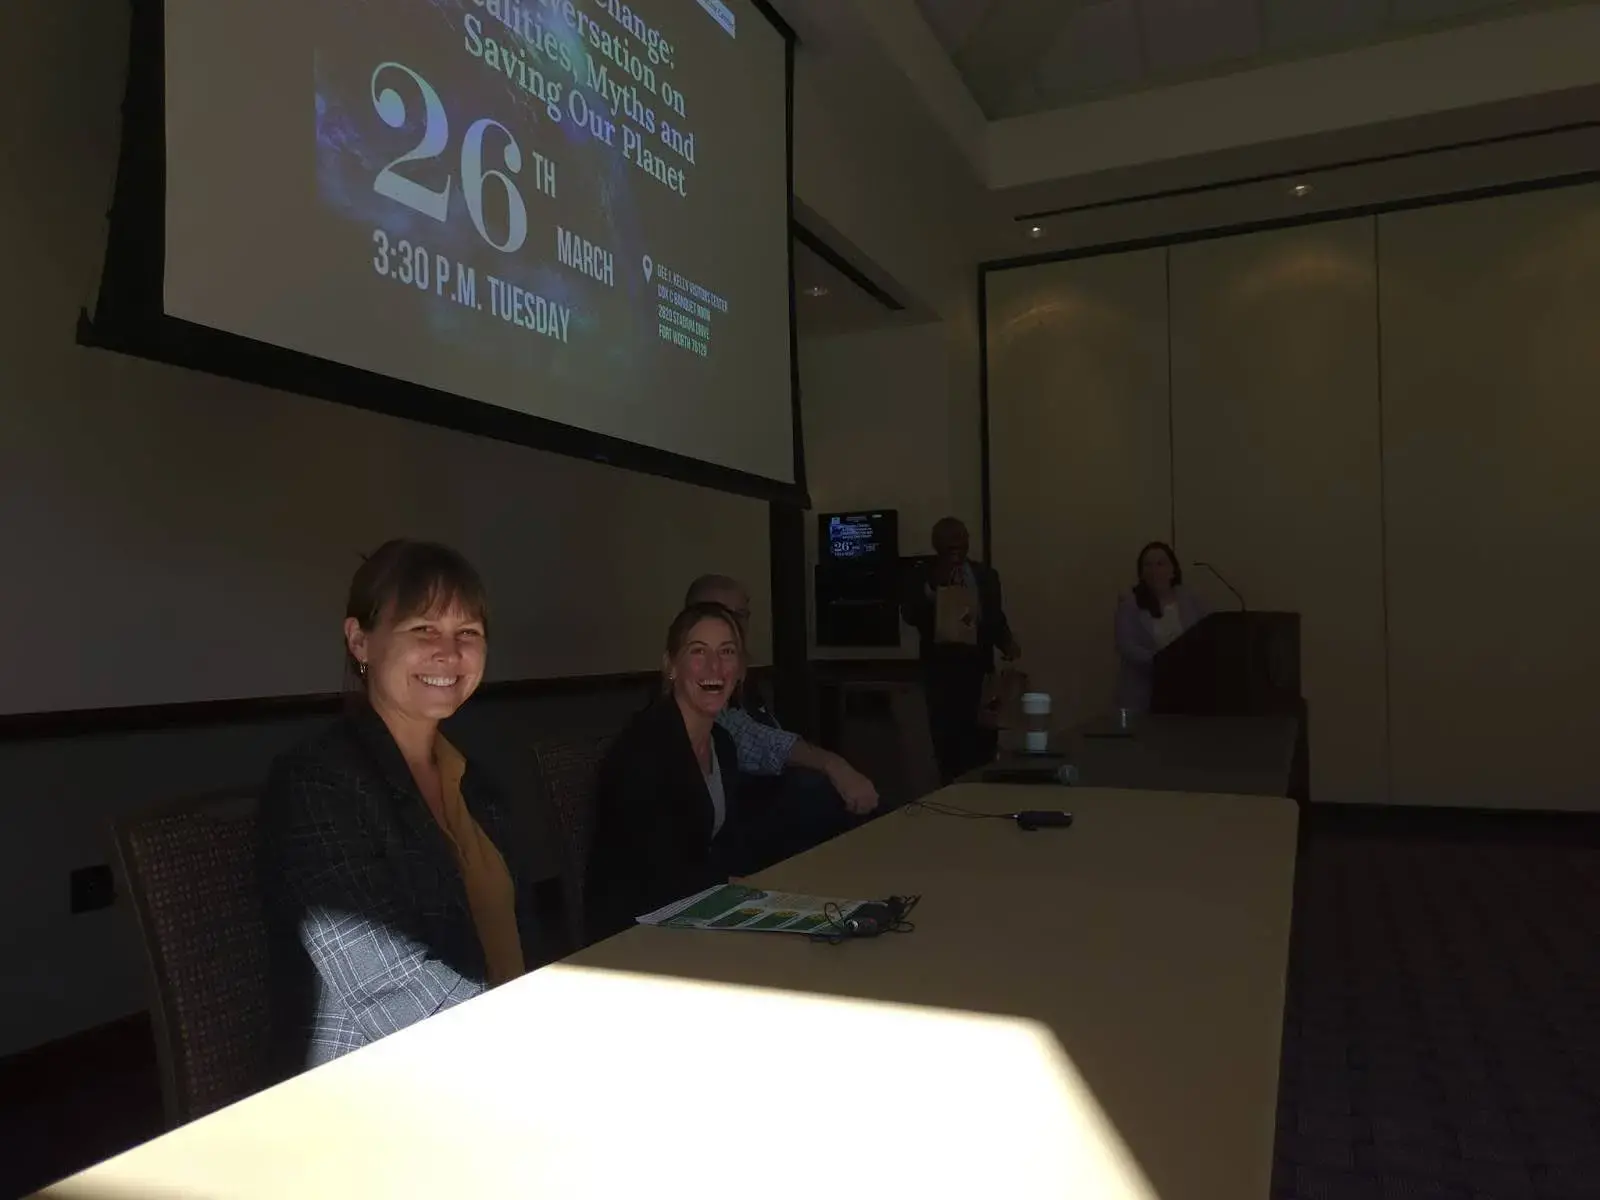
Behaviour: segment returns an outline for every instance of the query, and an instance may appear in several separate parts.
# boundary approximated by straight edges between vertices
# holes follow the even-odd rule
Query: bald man
[[[877,809],[880,799],[874,784],[839,755],[813,745],[792,731],[784,730],[774,717],[742,698],[722,710],[717,719],[736,744],[741,772],[747,777],[750,808],[747,839],[752,845],[750,872],[803,851],[840,832]],[[752,615],[748,589],[734,577],[711,574],[696,579],[687,590],[684,604],[715,603],[730,611],[747,641]]]
[[[984,681],[993,671],[995,651],[1009,661],[1022,654],[1004,613],[999,575],[991,569],[970,559],[970,537],[964,524],[956,517],[945,517],[934,525],[931,535],[934,557],[924,570],[912,574],[902,604],[902,616],[920,635],[924,691],[928,711],[930,732],[943,781],[947,784],[994,759],[998,734],[981,721]],[[938,628],[938,591],[943,588],[961,588],[973,603],[965,619],[966,633],[958,638]]]

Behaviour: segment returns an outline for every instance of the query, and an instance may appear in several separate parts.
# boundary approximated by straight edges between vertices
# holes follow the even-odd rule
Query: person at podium
[[[1152,670],[1155,656],[1207,614],[1201,599],[1183,588],[1183,572],[1172,546],[1160,541],[1149,543],[1140,552],[1137,562],[1137,581],[1133,589],[1120,598],[1115,619],[1115,638],[1119,661],[1119,674],[1116,694],[1116,706],[1134,712],[1147,712],[1150,706]]]

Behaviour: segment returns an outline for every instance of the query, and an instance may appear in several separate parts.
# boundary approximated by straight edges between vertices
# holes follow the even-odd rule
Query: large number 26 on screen
[[[379,76],[388,71],[400,71],[418,86],[424,107],[425,125],[422,141],[380,171],[374,183],[375,192],[442,223],[447,217],[453,177],[447,175],[443,188],[436,192],[399,173],[397,168],[407,163],[430,161],[443,155],[449,143],[449,122],[442,100],[430,83],[410,67],[391,61],[378,65],[371,79],[372,100],[379,117],[393,129],[402,129],[407,122],[406,102],[392,86],[379,90]],[[487,243],[502,252],[514,253],[525,243],[528,231],[528,218],[525,202],[511,177],[499,169],[483,169],[484,138],[491,128],[504,133],[507,140],[502,156],[506,169],[514,175],[522,170],[523,155],[514,135],[505,125],[485,117],[469,126],[461,148],[462,193],[472,222]],[[496,241],[486,227],[483,206],[485,180],[495,179],[505,188],[508,205],[508,230],[504,241]]]

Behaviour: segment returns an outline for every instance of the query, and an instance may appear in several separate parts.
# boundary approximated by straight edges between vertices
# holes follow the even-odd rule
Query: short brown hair
[[[488,628],[487,592],[478,571],[457,551],[443,544],[394,538],[367,555],[351,580],[345,616],[355,620],[362,629],[370,632],[386,613],[397,620],[456,607]],[[347,670],[359,678],[358,665],[346,648]]]

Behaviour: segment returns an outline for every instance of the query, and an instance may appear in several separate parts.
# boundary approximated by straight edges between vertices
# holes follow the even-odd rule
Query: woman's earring
[[[358,662],[358,673],[362,678],[366,678],[368,667],[366,662]]]

